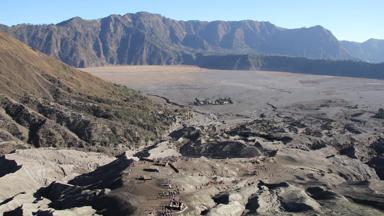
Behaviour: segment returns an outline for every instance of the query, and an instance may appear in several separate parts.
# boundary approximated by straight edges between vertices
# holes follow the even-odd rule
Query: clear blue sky
[[[92,19],[104,17],[111,14],[123,14],[144,11],[161,14],[167,17],[182,20],[236,20],[249,19],[261,21],[269,21],[279,26],[289,28],[306,27],[316,25],[321,25],[331,30],[337,38],[343,40],[364,41],[370,38],[384,39],[384,0],[55,0],[0,0],[0,24],[13,25],[23,23],[43,24],[59,22],[75,16],[79,16],[86,19]]]

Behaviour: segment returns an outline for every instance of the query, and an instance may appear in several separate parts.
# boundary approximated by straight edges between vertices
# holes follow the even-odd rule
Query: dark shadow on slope
[[[311,196],[313,198],[317,200],[324,200],[335,199],[337,196],[337,194],[332,191],[326,190],[321,187],[310,187],[306,189],[307,194]]]
[[[266,183],[262,181],[260,181],[258,185],[259,189],[261,189],[261,186],[265,186],[269,189],[273,190],[279,188],[285,188],[289,187],[289,184],[287,182],[275,183]]]
[[[367,181],[362,181],[358,182],[344,183],[342,184],[337,186],[336,190],[342,195],[356,203],[363,205],[369,206],[380,210],[384,210],[384,191],[381,189],[377,190],[372,190],[370,187],[371,182]],[[381,182],[378,184],[382,184]]]
[[[23,210],[21,205],[20,207],[19,207],[15,209],[10,211],[4,212],[3,216],[23,216]]]
[[[225,204],[225,205],[229,203],[229,193],[227,192],[222,192],[224,193],[220,193],[216,195],[212,198],[216,204]]]
[[[17,165],[16,161],[12,160],[9,160],[4,157],[6,156],[0,156],[0,177],[2,177],[8,174],[13,173],[19,170],[22,166],[18,165]]]
[[[21,194],[25,194],[25,192],[21,192],[11,197],[4,200],[0,203],[0,206],[6,204],[10,202],[17,196]]]
[[[372,159],[367,163],[370,167],[374,168],[374,169],[381,180],[384,180],[384,156],[380,156]]]
[[[35,216],[53,216],[53,212],[49,210],[44,211],[42,210],[38,210],[37,212],[33,212],[32,215]]]
[[[78,207],[89,206],[96,210],[98,214],[115,216],[122,215],[133,215],[137,208],[127,201],[114,196],[109,195],[107,191],[103,189],[98,189],[90,190],[86,187],[82,186],[77,186],[66,184],[58,183],[54,182],[47,187],[39,189],[35,194],[36,197],[43,197],[52,200],[48,207],[60,210],[69,209]]]
[[[252,214],[256,213],[257,210],[260,206],[258,202],[259,200],[257,195],[254,195],[249,198],[247,203],[246,204],[245,208],[250,212],[247,213],[254,213]]]
[[[310,206],[304,203],[290,202],[283,202],[282,205],[285,210],[289,212],[297,213],[302,212],[313,210],[314,209]]]
[[[113,190],[122,186],[122,172],[133,162],[124,157],[120,157],[114,161],[97,169],[92,172],[78,176],[73,179],[66,184],[54,182],[47,187],[39,189],[34,195],[38,199],[42,197],[52,200],[49,207],[59,210],[68,209],[85,206],[92,206],[92,208],[96,209],[98,214],[107,215],[132,215],[136,211],[136,207],[132,205],[129,201],[110,194],[109,190]]]
[[[70,184],[78,186],[85,186],[90,189],[100,189],[104,188],[115,189],[122,186],[122,181],[121,177],[122,173],[132,162],[132,161],[122,157],[110,163],[99,168],[92,172],[78,176],[68,182]]]

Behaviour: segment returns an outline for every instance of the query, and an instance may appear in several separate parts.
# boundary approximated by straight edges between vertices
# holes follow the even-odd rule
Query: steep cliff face
[[[311,59],[347,59],[351,58],[347,52],[341,47],[338,40],[333,36],[331,32],[327,30],[320,26],[314,26],[316,27],[288,30],[284,30],[272,35],[268,38],[267,43],[264,44],[262,48],[262,52],[267,54],[276,55],[288,56],[293,57],[303,57]]]
[[[8,36],[4,33],[0,33],[0,142],[28,143],[36,147],[72,147],[92,150],[114,152],[140,145],[159,138],[163,135],[164,131],[175,121],[175,114],[162,105],[156,104],[132,90],[106,82],[81,71],[72,68],[53,58],[32,50],[26,45]]]
[[[284,29],[267,22],[260,22],[247,20],[234,22],[216,21],[211,22],[195,21],[178,21],[166,18],[159,15],[142,12],[134,14],[118,15],[113,15],[97,20],[86,20],[76,17],[55,25],[18,25],[6,29],[10,34],[34,48],[49,55],[53,56],[71,65],[78,67],[95,66],[109,64],[178,64],[188,62],[191,58],[192,53],[232,53],[240,54],[244,53],[278,55],[323,59],[345,59],[352,58],[340,46],[336,38],[327,30],[321,27],[316,27],[305,29]]]
[[[159,39],[153,40],[152,32],[146,32],[145,29],[136,28],[133,24],[142,26],[143,22],[132,19],[128,16],[111,16],[103,19],[90,21],[79,18],[74,18],[56,25],[41,25],[37,26],[25,25],[19,25],[10,29],[8,32],[18,39],[36,49],[76,67],[95,66],[109,64],[171,64],[177,62],[180,54],[160,44]]]

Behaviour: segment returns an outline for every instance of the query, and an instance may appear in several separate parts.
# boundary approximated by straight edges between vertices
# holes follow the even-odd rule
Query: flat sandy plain
[[[163,96],[174,102],[184,105],[191,105],[195,98],[207,98],[230,97],[236,102],[232,105],[218,106],[200,106],[194,108],[204,112],[212,112],[227,118],[231,116],[255,116],[271,108],[270,104],[280,107],[298,102],[313,101],[324,99],[343,99],[354,105],[373,111],[384,105],[384,80],[354,78],[312,75],[280,72],[258,71],[209,70],[191,66],[107,66],[109,67],[86,68],[81,70],[86,71],[103,79],[130,87],[147,94]]]

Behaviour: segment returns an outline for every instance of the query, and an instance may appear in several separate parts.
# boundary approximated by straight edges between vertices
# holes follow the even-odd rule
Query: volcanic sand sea
[[[196,97],[202,99],[207,98],[230,97],[236,102],[232,105],[220,106],[206,106],[194,107],[199,111],[216,113],[224,116],[235,115],[255,116],[271,108],[268,103],[279,107],[298,102],[326,99],[342,99],[366,109],[375,110],[384,105],[384,81],[380,80],[344,77],[323,76],[282,72],[256,71],[212,70],[191,66],[106,66],[108,67],[85,68],[83,70],[106,80],[127,86],[146,93],[162,96],[182,105],[190,105]]]

